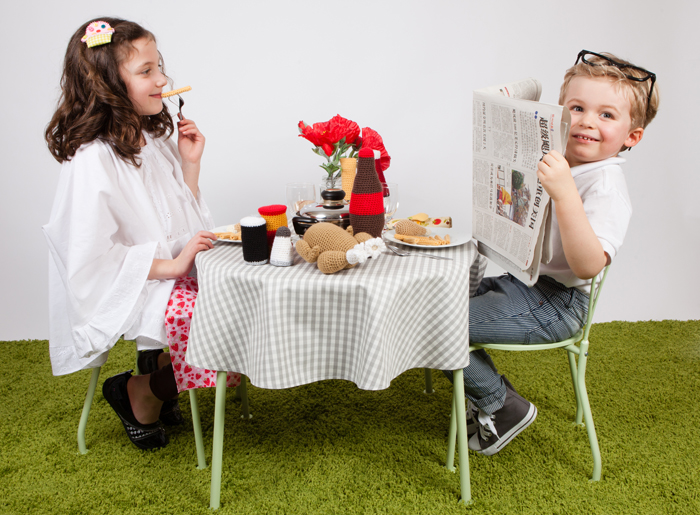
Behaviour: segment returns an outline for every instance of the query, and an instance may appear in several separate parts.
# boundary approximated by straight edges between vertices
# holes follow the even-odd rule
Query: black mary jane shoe
[[[159,418],[164,425],[173,426],[181,425],[185,422],[180,410],[179,400],[176,398],[164,402],[160,412]],[[138,367],[141,374],[150,374],[158,369],[158,356],[164,351],[161,349],[141,351],[137,360]]]
[[[131,370],[106,379],[103,385],[103,395],[120,419],[126,431],[128,437],[133,444],[142,449],[154,449],[164,447],[168,444],[168,438],[160,421],[150,424],[142,424],[137,421],[132,410],[127,389],[127,381],[132,377]]]

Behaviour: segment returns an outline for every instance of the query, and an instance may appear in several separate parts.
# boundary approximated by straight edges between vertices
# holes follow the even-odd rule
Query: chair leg
[[[594,464],[591,479],[593,481],[599,481],[601,476],[602,463],[599,446],[593,420],[586,388],[585,377],[588,344],[587,343],[581,345],[581,355],[579,356],[578,371],[578,389],[582,407],[583,415],[591,449]]]
[[[198,407],[197,390],[193,388],[189,390],[190,401],[194,434],[195,438],[197,457],[198,464],[197,468],[201,470],[207,468],[202,433],[201,424]]]
[[[575,425],[582,425],[582,417],[583,413],[580,394],[577,377],[578,377],[576,359],[574,353],[575,352],[567,351],[571,374],[571,377],[574,391],[576,403],[576,408]]]
[[[432,370],[429,368],[424,368],[425,382],[425,388],[424,393],[426,394],[430,394],[434,393],[434,391],[432,385]]]
[[[89,414],[94,396],[95,391],[101,368],[100,366],[92,369],[91,377],[82,412],[79,424],[77,436],[79,451],[82,454],[86,454],[88,450],[85,443],[85,431]]]
[[[210,493],[210,509],[218,509],[220,505],[222,462],[224,431],[225,403],[226,399],[227,371],[218,371],[217,376],[214,426],[212,460],[212,467]]]

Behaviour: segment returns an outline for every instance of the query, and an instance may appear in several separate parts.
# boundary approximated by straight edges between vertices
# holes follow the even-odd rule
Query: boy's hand
[[[552,151],[543,157],[542,161],[538,165],[538,177],[543,186],[554,202],[562,245],[566,259],[572,271],[578,278],[585,279],[591,278],[598,274],[606,264],[607,256],[587,217],[567,160],[558,152]]]
[[[577,189],[568,163],[564,156],[558,152],[553,150],[544,156],[538,165],[538,170],[537,175],[542,185],[549,195],[555,202],[559,202],[573,195],[579,197]]]

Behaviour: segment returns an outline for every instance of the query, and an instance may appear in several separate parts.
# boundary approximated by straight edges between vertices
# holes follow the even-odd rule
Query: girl
[[[196,253],[213,248],[212,217],[199,192],[198,181],[205,138],[192,120],[179,120],[177,146],[170,138],[174,125],[160,95],[167,82],[154,35],[135,23],[110,17],[82,25],[70,39],[65,57],[59,105],[44,134],[52,155],[63,165],[49,224],[43,227],[50,251],[50,350],[53,373],[59,375],[102,365],[115,342],[122,336],[136,341],[139,350],[149,349],[139,357],[140,377],[126,372],[105,380],[102,393],[120,418],[132,443],[147,450],[168,444],[160,418],[167,423],[181,423],[176,397],[180,390],[215,384],[214,372],[189,368],[183,361],[192,309],[197,290],[195,277],[190,277]],[[228,386],[237,386],[240,376],[229,374]],[[160,350],[170,342],[170,356]]]

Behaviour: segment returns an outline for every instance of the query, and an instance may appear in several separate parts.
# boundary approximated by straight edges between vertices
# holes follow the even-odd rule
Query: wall
[[[0,232],[5,289],[0,304],[0,340],[48,338],[47,248],[40,227],[47,222],[60,167],[46,150],[42,133],[56,105],[63,56],[69,35],[83,22],[107,15],[133,19],[154,32],[175,86],[191,85],[183,112],[196,121],[207,138],[201,186],[218,223],[232,223],[264,204],[284,203],[285,182],[321,180],[320,158],[312,153],[310,144],[297,136],[297,123],[324,121],[338,113],[381,132],[393,161],[386,178],[401,185],[400,217],[420,211],[452,216],[458,227],[470,227],[471,99],[473,89],[534,75],[544,84],[543,101],[556,102],[561,78],[580,49],[614,52],[656,72],[663,97],[659,115],[647,130],[643,142],[628,155],[625,168],[635,211],[626,242],[611,272],[596,320],[697,319],[700,312],[696,292],[700,283],[693,269],[700,249],[697,227],[700,216],[696,201],[700,177],[691,157],[697,138],[689,113],[698,112],[699,38],[692,23],[700,13],[697,2],[641,0],[635,3],[592,0],[585,3],[544,1],[473,2],[456,0],[357,2],[306,1],[150,2],[126,0],[114,3],[67,0],[63,2],[16,2],[6,7],[0,22],[2,123],[0,127],[2,186],[0,193]]]

